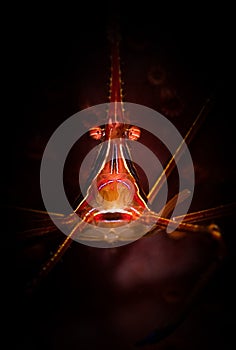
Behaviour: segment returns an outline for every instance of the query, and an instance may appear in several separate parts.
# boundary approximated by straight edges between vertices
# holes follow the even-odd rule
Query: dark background
[[[10,101],[6,126],[9,137],[8,170],[5,174],[7,202],[11,209],[7,214],[10,222],[9,233],[13,237],[12,248],[15,264],[13,296],[13,307],[9,312],[11,321],[10,329],[16,336],[10,338],[18,349],[133,349],[135,342],[143,338],[156,328],[167,324],[184,310],[192,288],[208,268],[216,255],[215,245],[204,239],[187,239],[183,241],[168,241],[164,234],[118,249],[97,249],[73,243],[61,260],[32,293],[27,290],[27,284],[36,276],[41,266],[55,250],[64,237],[59,231],[45,236],[30,238],[20,232],[39,224],[31,215],[16,211],[17,206],[44,210],[40,194],[39,179],[40,160],[48,139],[57,126],[73,114],[90,105],[107,102],[108,96],[110,67],[107,29],[117,17],[121,33],[121,54],[124,100],[148,106],[167,116],[184,135],[207,98],[214,93],[214,105],[190,147],[196,173],[196,186],[191,210],[199,210],[233,202],[235,198],[235,187],[233,107],[233,61],[232,57],[233,37],[233,25],[230,9],[213,7],[195,3],[186,8],[166,8],[146,2],[142,5],[121,3],[117,4],[79,4],[74,10],[64,4],[53,7],[39,5],[14,5],[14,10],[8,12],[7,40],[9,57],[5,70],[8,76]],[[234,289],[235,245],[234,212],[232,215],[217,220],[223,234],[227,249],[226,257],[199,295],[185,321],[168,337],[158,344],[149,347],[155,349],[235,349],[234,324]],[[165,75],[164,81],[158,86],[150,82],[149,72],[156,66],[161,67]],[[174,93],[172,102],[166,99],[166,91]]]

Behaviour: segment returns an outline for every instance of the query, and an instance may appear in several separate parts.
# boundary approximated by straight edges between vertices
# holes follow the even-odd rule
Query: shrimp
[[[143,190],[136,170],[131,158],[129,146],[125,140],[136,141],[140,138],[141,130],[138,126],[130,124],[125,120],[125,104],[123,100],[119,49],[120,39],[119,35],[113,33],[109,38],[111,42],[111,72],[109,94],[109,103],[107,109],[107,121],[105,125],[94,126],[89,129],[89,134],[92,139],[102,143],[97,159],[89,177],[86,194],[69,216],[61,213],[48,213],[53,220],[70,231],[64,241],[41,269],[39,276],[35,279],[33,284],[38,283],[53,267],[61,258],[72,242],[74,240],[89,242],[105,242],[104,247],[114,247],[116,242],[131,242],[142,237],[157,234],[158,230],[164,230],[168,227],[173,229],[170,236],[200,233],[210,235],[213,239],[218,241],[222,251],[222,236],[219,228],[216,224],[202,225],[204,221],[216,218],[224,214],[230,215],[236,207],[234,203],[226,205],[169,218],[177,203],[181,204],[189,195],[189,191],[185,189],[172,198],[159,212],[152,211],[149,206],[156,198],[184,152],[184,145],[189,144],[209,112],[212,104],[212,99],[208,98],[182,141],[178,146],[164,169],[148,193]],[[34,228],[24,233],[28,236],[40,236],[49,234],[57,229],[51,224],[45,228]],[[35,213],[41,213],[35,209],[31,211]],[[29,210],[22,208],[18,208],[22,210]]]
[[[71,213],[67,214],[57,212],[41,211],[24,208],[18,208],[22,211],[28,211],[36,215],[36,223],[45,224],[43,228],[34,227],[21,235],[26,239],[48,237],[58,231],[57,226],[52,223],[52,220],[67,230],[68,234],[59,245],[40,269],[38,275],[27,285],[27,292],[32,293],[60,260],[74,241],[85,243],[92,247],[97,246],[114,248],[121,245],[138,240],[164,234],[174,241],[188,236],[201,235],[213,241],[216,246],[216,260],[221,262],[225,254],[225,246],[220,228],[212,221],[224,215],[231,215],[236,207],[235,203],[178,215],[172,217],[176,204],[180,205],[187,200],[190,194],[187,188],[176,194],[158,211],[152,210],[152,205],[175,168],[184,153],[185,145],[190,143],[207,116],[212,105],[212,98],[208,98],[200,110],[193,123],[185,135],[182,142],[178,145],[160,174],[148,192],[143,187],[131,155],[130,146],[141,139],[143,130],[140,126],[130,122],[126,117],[126,110],[129,106],[123,101],[122,84],[119,49],[120,41],[118,36],[110,37],[111,43],[111,70],[109,98],[105,124],[93,125],[88,131],[90,139],[100,145],[97,157],[87,180],[85,195],[79,197],[76,205]],[[179,319],[162,330],[164,337],[170,334],[177,326]],[[195,292],[189,300],[189,304],[195,296]],[[165,232],[168,226],[170,233]],[[43,216],[43,220],[37,220]],[[201,288],[197,285],[197,291]]]

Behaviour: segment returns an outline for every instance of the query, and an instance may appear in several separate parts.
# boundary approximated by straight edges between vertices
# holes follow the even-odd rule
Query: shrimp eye
[[[96,140],[100,140],[102,137],[103,133],[101,128],[99,127],[93,127],[95,128],[91,128],[89,131],[90,136],[94,139]]]
[[[128,138],[131,140],[135,140],[139,139],[141,132],[139,128],[134,126],[133,126],[129,128],[128,133]]]

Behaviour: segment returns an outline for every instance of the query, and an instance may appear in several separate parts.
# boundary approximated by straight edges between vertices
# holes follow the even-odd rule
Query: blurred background
[[[218,246],[206,237],[192,236],[181,239],[170,239],[162,232],[120,248],[102,249],[92,248],[73,242],[61,260],[32,292],[27,289],[28,283],[36,277],[41,267],[53,254],[66,236],[56,230],[48,234],[31,234],[24,231],[49,225],[46,217],[13,209],[19,207],[45,210],[40,194],[39,173],[41,157],[51,135],[62,122],[82,109],[108,101],[110,66],[110,44],[107,33],[114,20],[118,20],[121,37],[120,46],[124,101],[141,104],[161,113],[171,121],[184,136],[208,97],[213,96],[212,108],[190,146],[196,177],[195,190],[190,212],[235,202],[235,185],[233,108],[234,102],[232,83],[234,63],[232,59],[233,27],[229,10],[195,3],[186,8],[163,8],[148,1],[141,5],[129,3],[79,4],[75,10],[63,4],[51,7],[44,5],[16,5],[9,18],[9,25],[12,29],[8,42],[10,55],[9,59],[10,103],[6,126],[9,131],[9,155],[5,190],[9,207],[7,228],[12,239],[10,252],[14,254],[14,269],[13,308],[9,312],[15,336],[13,340],[19,349],[135,349],[135,344],[148,336],[155,329],[161,329],[173,323],[179,325],[158,343],[143,346],[148,349],[235,349],[234,320],[235,231],[234,214],[215,220],[221,229],[226,247],[226,255],[213,274],[207,275],[218,256]],[[69,192],[76,197],[78,169],[86,150],[82,145],[76,163],[70,165],[66,180]],[[182,321],[181,316],[190,302],[191,307]],[[190,299],[195,287],[197,298]]]

